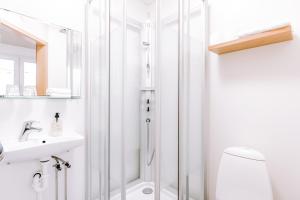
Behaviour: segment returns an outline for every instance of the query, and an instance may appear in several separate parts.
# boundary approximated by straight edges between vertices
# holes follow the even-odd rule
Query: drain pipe
[[[57,160],[56,159],[56,164],[52,166],[55,168],[55,199],[58,200],[58,175],[59,171],[60,171],[62,170],[60,164],[61,163]]]
[[[67,186],[68,181],[67,180],[67,175],[68,177],[67,172],[68,168],[71,168],[71,165],[69,164],[70,163],[56,156],[52,156],[53,159],[55,159],[59,167],[60,168],[59,162],[61,162],[64,166],[64,175],[65,173],[64,182],[65,182],[64,185],[64,196],[65,198],[63,199],[67,200],[68,199],[68,195],[67,191],[68,185]],[[58,181],[57,180],[56,185],[58,185]],[[58,187],[57,189],[56,193],[57,191],[58,192]],[[58,197],[58,193],[57,193],[57,197]],[[55,179],[58,180],[58,178]],[[62,169],[59,170],[60,171]],[[57,172],[58,173],[58,169]]]
[[[33,175],[33,179],[32,186],[34,190],[37,194],[37,200],[42,200],[42,192],[43,192],[48,188],[49,182],[49,175],[48,171],[50,162],[49,163],[49,159],[42,159],[44,160],[40,160],[41,169],[38,171]]]

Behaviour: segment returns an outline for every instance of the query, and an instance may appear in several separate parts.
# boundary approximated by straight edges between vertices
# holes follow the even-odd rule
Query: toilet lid
[[[261,161],[265,161],[265,157],[259,152],[253,149],[245,147],[232,147],[225,149],[224,152],[225,153],[233,156],[237,156],[242,158],[254,160]]]

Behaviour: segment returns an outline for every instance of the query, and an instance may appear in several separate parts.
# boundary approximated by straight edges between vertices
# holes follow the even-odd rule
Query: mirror
[[[39,20],[17,13],[0,8],[0,97],[5,98],[76,98],[80,97],[81,76],[82,56],[82,34],[78,31],[73,30],[68,28],[43,22]]]

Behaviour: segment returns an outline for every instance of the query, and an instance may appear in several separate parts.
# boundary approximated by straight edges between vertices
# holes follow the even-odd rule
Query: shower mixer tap
[[[150,112],[150,100],[149,97],[146,101],[147,106],[146,109],[147,112]]]

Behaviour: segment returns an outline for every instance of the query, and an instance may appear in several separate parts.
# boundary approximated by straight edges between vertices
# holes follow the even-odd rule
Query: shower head
[[[150,43],[148,42],[143,41],[142,44],[143,46],[148,47],[150,46]]]
[[[66,33],[68,29],[67,28],[63,28],[59,30],[61,33]]]

